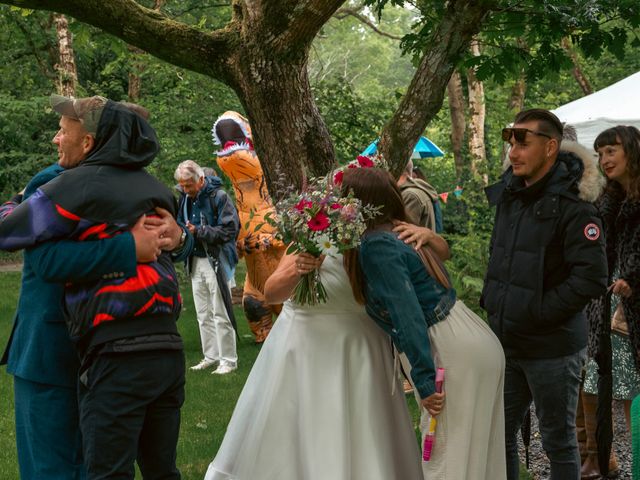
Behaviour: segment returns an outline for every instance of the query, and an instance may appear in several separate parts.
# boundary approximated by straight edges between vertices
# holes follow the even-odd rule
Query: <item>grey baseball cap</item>
[[[107,99],[101,96],[96,96],[76,99],[72,97],[67,97],[56,94],[50,95],[50,104],[54,111],[62,115],[72,118],[81,122],[86,130],[91,134],[95,135],[104,107],[107,103]]]

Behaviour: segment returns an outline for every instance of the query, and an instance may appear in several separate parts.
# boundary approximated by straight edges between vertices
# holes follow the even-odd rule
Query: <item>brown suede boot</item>
[[[583,464],[586,458],[586,439],[585,422],[583,409],[582,404],[582,394],[583,396],[582,385],[580,388],[580,396],[578,400],[576,415],[576,428],[577,440],[579,449],[581,466]]]
[[[584,424],[586,436],[586,457],[581,469],[581,480],[596,480],[601,478],[598,466],[596,436],[596,427],[597,423],[596,414],[598,400],[598,396],[582,392],[582,401],[584,417]],[[613,478],[618,475],[619,469],[614,451],[612,448],[609,464],[609,469],[608,478]]]

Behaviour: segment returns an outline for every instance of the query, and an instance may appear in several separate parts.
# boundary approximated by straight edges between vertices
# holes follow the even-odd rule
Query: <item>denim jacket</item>
[[[446,318],[456,299],[455,290],[445,288],[429,275],[419,256],[412,248],[401,241],[393,233],[384,231],[373,231],[366,235],[360,247],[359,258],[365,278],[366,292],[367,312],[385,332],[389,334],[398,350],[406,354],[412,367],[411,376],[422,399],[435,393],[435,369],[428,332],[429,327]]]

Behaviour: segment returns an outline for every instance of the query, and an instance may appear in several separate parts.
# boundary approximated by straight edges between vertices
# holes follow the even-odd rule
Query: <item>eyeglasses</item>
[[[525,141],[527,133],[531,133],[535,135],[542,136],[546,137],[550,139],[553,137],[545,133],[538,131],[531,130],[526,128],[504,128],[502,131],[502,141],[508,142],[513,137],[517,143],[522,143]]]

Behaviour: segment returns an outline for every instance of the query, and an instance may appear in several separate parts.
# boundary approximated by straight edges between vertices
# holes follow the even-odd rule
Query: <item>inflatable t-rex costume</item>
[[[246,118],[236,112],[228,111],[217,119],[212,129],[213,141],[223,149],[217,152],[217,162],[219,166],[230,179],[233,185],[240,219],[240,231],[237,244],[239,256],[245,258],[247,270],[243,294],[243,308],[256,342],[260,343],[265,340],[272,326],[272,315],[280,312],[282,305],[266,305],[264,299],[264,285],[268,277],[272,274],[284,252],[285,246],[274,237],[274,229],[263,220],[265,214],[274,210],[269,196],[260,162],[253,149],[251,130]],[[260,228],[255,227],[262,224]]]

